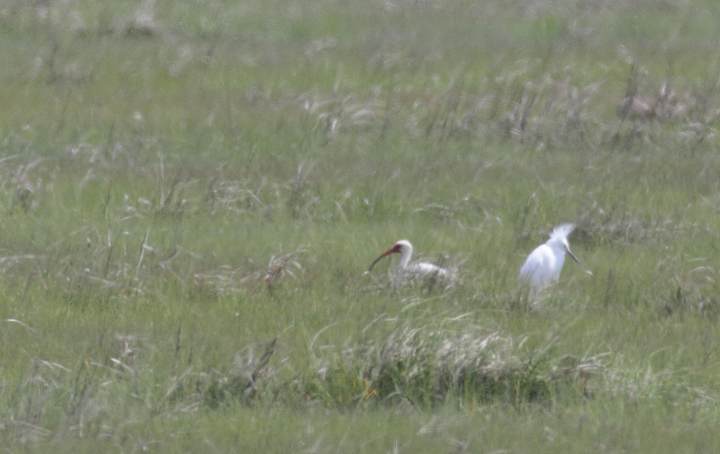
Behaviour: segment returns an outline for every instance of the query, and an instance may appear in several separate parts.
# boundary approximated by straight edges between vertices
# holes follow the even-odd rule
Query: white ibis
[[[564,262],[566,253],[579,264],[580,262],[570,249],[567,237],[575,228],[575,224],[563,224],[555,228],[550,235],[550,239],[545,243],[539,246],[530,254],[521,268],[519,273],[518,280],[523,284],[528,285],[537,291],[541,290],[558,281]]]
[[[448,277],[449,273],[447,269],[431,263],[423,262],[418,262],[410,263],[413,252],[413,246],[408,240],[400,240],[387,250],[380,255],[372,264],[368,270],[369,273],[376,263],[385,257],[396,252],[400,255],[395,268],[395,277],[400,280],[431,278],[431,277],[444,278]]]

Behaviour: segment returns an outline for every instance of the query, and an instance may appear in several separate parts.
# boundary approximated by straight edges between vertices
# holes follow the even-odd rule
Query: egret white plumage
[[[401,254],[395,267],[395,278],[398,280],[420,279],[433,277],[442,278],[448,277],[449,273],[447,269],[431,263],[423,262],[418,262],[410,263],[413,252],[413,245],[407,240],[400,240],[390,248],[384,252],[373,262],[367,272],[371,271],[375,264],[383,258],[391,254],[396,253]]]
[[[567,237],[575,228],[575,224],[562,224],[554,229],[550,235],[550,239],[545,243],[537,247],[528,257],[521,268],[519,273],[518,280],[523,284],[528,285],[535,291],[541,290],[558,281],[565,259],[565,254],[567,254],[580,265],[580,262],[571,250],[568,242]]]

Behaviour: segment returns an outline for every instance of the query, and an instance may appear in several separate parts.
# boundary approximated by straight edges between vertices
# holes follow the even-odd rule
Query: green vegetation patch
[[[6,1],[0,5],[0,357],[0,444],[10,452],[238,452],[716,452],[720,372],[719,362],[720,184],[718,6],[709,0],[459,1],[119,1],[70,0],[59,2]],[[568,239],[581,264],[567,261],[558,284],[539,295],[517,286],[517,272],[528,254],[557,226],[568,221],[578,226]],[[375,258],[401,238],[412,241],[417,259],[445,266],[454,274],[448,286],[433,280],[405,286],[391,278],[395,259],[387,258],[366,273]]]

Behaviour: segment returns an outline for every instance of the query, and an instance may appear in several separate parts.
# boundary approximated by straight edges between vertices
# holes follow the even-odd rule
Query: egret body
[[[518,279],[521,284],[528,285],[536,291],[541,290],[558,281],[564,262],[566,253],[568,255],[579,264],[580,262],[572,252],[568,242],[567,237],[575,228],[575,224],[563,224],[555,228],[550,235],[550,239],[545,243],[537,247],[528,257],[521,268],[519,274]]]

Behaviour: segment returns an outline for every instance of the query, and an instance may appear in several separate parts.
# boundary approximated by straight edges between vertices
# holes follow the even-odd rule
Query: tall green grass
[[[703,1],[467,2],[101,2],[74,1],[41,3],[4,2],[0,14],[0,272],[0,439],[9,452],[185,451],[432,452],[715,452],[719,370],[716,357],[720,303],[717,297],[719,209],[717,5]],[[523,293],[515,279],[525,256],[563,221],[579,224],[569,240],[583,264],[567,263],[560,282],[539,300]],[[391,260],[363,273],[380,253],[402,237],[411,240],[422,258],[459,269],[458,280],[449,290],[436,285],[394,286],[388,276]]]

